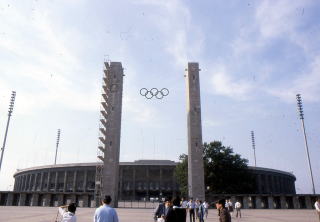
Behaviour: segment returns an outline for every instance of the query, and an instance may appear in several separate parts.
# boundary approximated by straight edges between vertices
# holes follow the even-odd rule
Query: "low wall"
[[[50,206],[55,207],[73,202],[77,203],[78,207],[96,207],[93,194],[91,193],[52,193],[44,192],[46,193],[36,192],[10,192],[0,191],[0,206]],[[301,194],[295,195],[227,195],[217,195],[210,195],[207,200],[212,208],[214,206],[213,202],[218,199],[224,198],[227,199],[231,199],[234,204],[238,200],[242,205],[242,209],[314,209],[314,204],[318,196],[316,195],[305,195]],[[156,202],[142,201],[120,200],[119,203],[119,207],[124,208],[153,208],[158,205]]]

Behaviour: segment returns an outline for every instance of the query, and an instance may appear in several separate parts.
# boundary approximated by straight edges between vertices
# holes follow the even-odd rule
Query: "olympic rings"
[[[169,94],[169,90],[167,88],[163,88],[160,90],[159,90],[156,88],[152,88],[149,90],[145,88],[141,88],[140,91],[140,95],[145,97],[147,99],[152,99],[154,97],[158,99],[163,99],[163,97],[167,96]]]

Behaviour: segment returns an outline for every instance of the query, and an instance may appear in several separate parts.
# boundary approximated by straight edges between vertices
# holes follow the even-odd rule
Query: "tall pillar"
[[[202,136],[201,113],[200,88],[199,71],[200,71],[198,63],[188,63],[188,66],[186,70],[186,76],[187,99],[187,113],[188,135],[188,187],[189,197],[198,198],[204,200],[205,198],[204,177],[203,156],[202,158],[203,152]]]
[[[104,100],[101,104],[103,109],[101,112],[103,117],[102,121],[102,127],[100,128],[101,134],[100,140],[103,144],[103,146],[99,146],[99,149],[104,153],[104,157],[100,158],[104,163],[102,181],[102,195],[110,195],[113,200],[111,204],[114,208],[118,206],[118,199],[119,167],[120,140],[121,128],[122,99],[123,83],[123,68],[121,62],[105,62],[106,69],[104,71],[105,75],[103,79],[104,83],[103,89],[104,91],[102,96]]]

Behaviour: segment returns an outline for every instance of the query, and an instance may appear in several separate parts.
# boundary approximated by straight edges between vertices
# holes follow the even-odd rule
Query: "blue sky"
[[[62,0],[46,1],[42,0],[24,1],[2,0],[0,4],[0,127],[0,138],[3,138],[11,90],[18,91],[0,178],[0,190],[10,189],[13,182],[12,176],[16,169],[53,163],[57,128],[62,130],[58,163],[83,162],[95,161],[98,141],[99,109],[104,61],[121,61],[125,69],[121,147],[121,161],[132,161],[138,159],[166,159],[177,160],[179,155],[187,151],[186,104],[184,70],[188,61],[199,61],[200,67],[203,131],[203,141],[220,140],[253,164],[250,131],[254,129],[256,136],[257,158],[258,166],[267,167],[293,172],[297,178],[296,185],[298,193],[311,193],[311,186],[300,123],[297,114],[295,94],[302,93],[311,158],[315,178],[316,190],[320,193],[320,162],[316,160],[320,155],[320,124],[318,115],[320,110],[320,24],[318,16],[320,5],[318,1],[226,1],[156,0],[106,1]],[[163,100],[147,100],[139,95],[139,90],[144,87],[168,88],[171,94]]]

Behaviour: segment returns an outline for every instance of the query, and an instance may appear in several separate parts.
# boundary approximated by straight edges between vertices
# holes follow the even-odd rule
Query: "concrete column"
[[[268,193],[268,195],[271,191],[271,181],[269,180],[269,176],[267,173],[265,176],[265,184],[267,185],[266,188],[266,193]]]
[[[69,172],[65,171],[64,174],[64,179],[63,192],[66,192],[67,184],[67,173]]]
[[[74,171],[73,182],[73,192],[76,192],[76,187],[77,175],[77,171]]]
[[[51,196],[51,194],[46,194],[44,195],[43,204],[45,206],[50,206]]]
[[[27,188],[28,182],[28,175],[26,175],[25,178],[24,186],[24,190],[22,191],[27,191],[28,186]]]
[[[60,206],[64,204],[63,202],[63,198],[64,194],[58,194],[57,198],[58,200],[58,206]]]
[[[244,196],[243,199],[243,207],[244,209],[248,209],[249,208],[248,203],[248,196]]]
[[[53,183],[55,183],[54,187],[54,191],[57,192],[58,186],[58,176],[59,172],[57,170],[55,173],[55,182]]]
[[[162,175],[163,171],[162,173],[162,168],[160,165],[160,174],[159,187],[159,191],[161,195],[162,192],[162,182],[163,184],[162,179]],[[161,197],[162,197],[163,196],[161,196]]]
[[[25,193],[21,193],[20,196],[18,205],[21,206],[25,206],[26,200],[26,194]]]
[[[47,185],[47,191],[49,191],[50,187],[50,183],[51,173],[52,172],[48,171]],[[47,204],[46,206],[48,206]]]
[[[281,209],[287,209],[286,201],[286,197],[284,196],[280,196],[280,203]]]
[[[172,183],[173,197],[176,196],[176,178],[173,172],[172,179]],[[204,201],[203,199],[202,201]]]
[[[268,208],[270,209],[274,209],[274,201],[272,196],[268,196]]]
[[[37,193],[33,193],[32,196],[31,202],[31,206],[38,206],[39,194]]]
[[[261,184],[262,184],[261,181],[261,176],[259,173],[256,178],[257,178],[257,182],[258,194],[262,194],[263,193],[261,187],[262,189]]]
[[[294,209],[300,209],[300,205],[298,196],[293,196],[293,201]]]
[[[261,209],[261,197],[260,196],[256,196],[255,199],[256,210],[257,209]]]
[[[122,200],[122,196],[123,186],[123,168],[120,168],[119,173],[120,174],[119,177],[119,187],[120,185],[119,191],[119,195],[118,193],[119,197],[119,200]]]
[[[33,186],[32,182],[33,178],[33,174],[30,174],[29,176],[28,187],[28,191],[31,191],[32,189],[32,184]]]
[[[14,187],[13,191],[18,191],[19,187],[19,180],[20,178],[19,177],[15,177],[15,180]]]
[[[88,171],[86,170],[85,169],[84,174],[83,188],[83,192],[86,192],[87,182],[87,177]]]
[[[43,187],[43,178],[44,174],[45,173],[41,172],[40,179],[39,190],[42,191]]]
[[[26,186],[25,191],[28,191],[29,190],[30,180],[30,174],[27,174],[26,177]]]
[[[305,201],[307,210],[308,209],[312,209],[312,207],[313,203],[311,203],[311,199],[310,196],[305,196]]]
[[[12,206],[13,204],[13,196],[14,194],[10,192],[9,191],[7,198],[6,206]]]
[[[132,187],[133,192],[132,190],[133,193],[132,198],[133,196],[133,200],[135,200],[135,192],[136,194],[135,189],[136,185],[135,187],[136,177],[136,170],[134,166],[133,168],[133,189]]]
[[[79,202],[79,207],[88,207],[88,203],[89,199],[88,195],[83,195],[82,194],[81,199]]]

